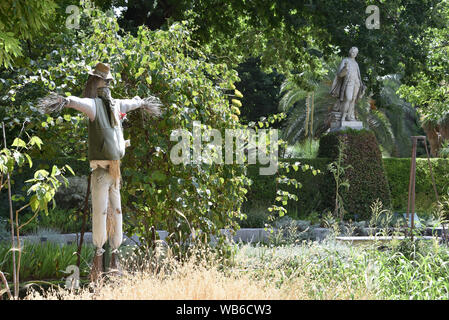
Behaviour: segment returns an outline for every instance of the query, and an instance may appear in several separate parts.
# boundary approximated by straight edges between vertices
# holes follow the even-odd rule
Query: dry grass
[[[242,248],[236,256],[233,264],[223,267],[220,262],[221,259],[207,250],[199,249],[197,253],[182,263],[171,257],[146,260],[142,263],[134,257],[125,258],[124,265],[126,270],[121,278],[110,278],[93,287],[70,291],[61,288],[50,290],[43,294],[36,291],[31,291],[26,298],[31,300],[42,299],[89,299],[108,300],[112,299],[133,300],[157,300],[161,299],[174,300],[186,299],[191,300],[231,300],[318,299],[370,299],[374,298],[364,286],[360,287],[357,283],[349,278],[342,281],[330,281],[323,286],[323,282],[312,273],[305,270],[289,268],[285,266],[285,258],[271,257],[264,263],[265,257],[248,257]]]
[[[61,289],[52,290],[43,295],[36,291],[30,292],[26,299],[107,299],[139,300],[143,299],[156,300],[162,299],[167,300],[187,299],[191,300],[238,299],[277,299],[280,290],[264,281],[255,281],[251,276],[238,274],[227,276],[219,270],[220,266],[215,261],[202,260],[192,256],[190,259],[182,263],[172,258],[165,259],[163,267],[155,268],[153,264],[145,263],[146,267],[131,271],[126,270],[121,278],[111,277],[107,280],[103,281],[96,286],[72,291]],[[128,267],[137,259],[129,258],[125,263]]]

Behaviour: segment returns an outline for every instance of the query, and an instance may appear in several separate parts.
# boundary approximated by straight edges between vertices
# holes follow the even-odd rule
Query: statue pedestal
[[[350,128],[355,130],[359,130],[363,129],[363,123],[360,121],[342,121],[341,123],[341,127],[342,129],[346,128]]]
[[[362,130],[363,128],[363,123],[360,121],[331,121],[330,128],[330,130],[328,131],[332,132],[344,130],[348,128],[356,130]]]

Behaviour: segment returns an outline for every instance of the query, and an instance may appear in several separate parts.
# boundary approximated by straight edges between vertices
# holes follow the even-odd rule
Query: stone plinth
[[[356,129],[354,130],[359,130],[363,129],[363,123],[360,121],[342,121],[341,124],[342,129],[347,128]]]
[[[363,123],[360,121],[332,121],[330,125],[330,132],[338,131],[348,129],[348,128],[356,130],[362,130],[363,128]]]

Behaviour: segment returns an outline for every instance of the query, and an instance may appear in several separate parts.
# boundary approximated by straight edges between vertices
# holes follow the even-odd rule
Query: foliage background
[[[224,215],[239,216],[239,207],[245,191],[242,167],[222,168],[204,166],[173,169],[167,162],[167,151],[172,145],[158,135],[178,127],[188,128],[195,119],[219,129],[237,127],[238,111],[232,111],[228,102],[234,83],[245,95],[241,116],[245,122],[272,113],[279,97],[272,91],[262,94],[268,86],[277,87],[281,72],[286,76],[307,72],[319,80],[324,74],[324,66],[337,54],[343,56],[352,45],[360,48],[359,63],[366,82],[386,116],[397,121],[391,124],[391,131],[398,131],[390,154],[407,155],[406,136],[415,132],[416,119],[401,102],[383,99],[382,93],[386,86],[382,76],[400,74],[403,97],[414,96],[413,102],[420,107],[422,114],[431,107],[428,102],[438,102],[438,107],[431,112],[434,116],[444,112],[447,38],[447,1],[433,0],[380,2],[381,16],[381,30],[369,30],[363,27],[365,9],[372,1],[364,1],[286,2],[281,0],[248,2],[229,1],[224,4],[219,1],[144,1],[102,0],[94,1],[102,10],[88,10],[86,1],[75,2],[67,0],[45,1],[46,5],[36,4],[31,12],[23,12],[24,0],[5,1],[0,8],[2,22],[0,26],[1,54],[13,56],[15,65],[0,69],[0,115],[10,129],[7,138],[9,145],[24,126],[30,134],[39,136],[46,142],[41,150],[32,151],[32,159],[52,159],[73,157],[85,162],[87,132],[85,118],[72,110],[66,110],[63,115],[51,117],[38,114],[34,106],[36,99],[51,91],[80,96],[87,77],[86,71],[98,61],[110,62],[114,68],[114,96],[118,98],[152,94],[160,95],[168,110],[162,121],[147,120],[138,112],[129,115],[129,135],[134,140],[123,163],[131,170],[123,170],[125,187],[130,190],[128,211],[139,212],[130,225],[139,221],[149,226],[165,219],[166,211],[173,217],[171,231],[188,230],[187,220],[199,214],[192,207],[199,208],[201,220],[194,222],[203,227],[215,219],[223,225]],[[85,5],[79,30],[65,28],[66,10],[68,4]],[[240,64],[242,76],[248,66],[249,77],[238,78],[232,68],[245,61],[253,64],[255,58],[257,67]],[[174,208],[182,208],[185,203],[189,208],[188,219],[173,213]],[[109,10],[123,5],[124,15],[117,20]],[[252,79],[260,77],[261,81],[256,86],[256,92],[251,97]],[[257,101],[267,101],[260,110],[254,112]],[[297,81],[300,88],[309,89],[305,81]],[[232,196],[221,198],[223,190],[231,192]],[[188,18],[189,24],[173,23]],[[19,181],[14,192],[21,193]],[[396,92],[396,84],[386,89]],[[169,200],[164,195],[180,195]],[[209,205],[217,196],[217,205]],[[412,120],[407,123],[399,121],[406,118]],[[175,188],[184,186],[184,192]],[[221,217],[218,208],[223,205]]]
[[[244,198],[246,183],[243,165],[174,165],[169,158],[171,148],[176,142],[169,141],[171,130],[183,128],[191,131],[193,121],[199,121],[207,127],[222,130],[240,127],[235,107],[231,108],[230,100],[235,98],[233,94],[234,83],[238,81],[237,73],[222,63],[212,62],[204,52],[192,46],[191,29],[187,22],[175,23],[166,30],[151,31],[144,27],[139,28],[136,37],[120,29],[113,14],[86,7],[83,12],[80,30],[67,30],[45,45],[48,53],[38,60],[31,60],[27,67],[6,71],[9,89],[2,101],[10,107],[3,109],[4,116],[10,125],[9,140],[23,125],[27,132],[32,132],[40,136],[44,142],[44,149],[39,153],[33,154],[33,158],[56,158],[73,156],[85,162],[87,139],[86,118],[72,110],[64,110],[63,114],[54,117],[38,114],[35,107],[36,99],[52,90],[64,95],[80,95],[87,77],[87,70],[99,61],[111,63],[114,78],[113,93],[114,98],[157,95],[164,103],[164,116],[159,120],[148,119],[143,112],[136,111],[128,115],[129,121],[124,138],[131,138],[132,144],[122,162],[123,185],[122,190],[123,211],[132,213],[126,220],[127,232],[140,235],[149,245],[154,240],[149,230],[158,222],[171,234],[168,240],[183,244],[192,232],[202,230],[207,236],[217,233],[220,228],[235,224],[231,218],[240,216],[240,205]]]
[[[326,168],[331,159],[323,158],[308,159],[300,158],[292,158],[284,161],[292,163],[299,161],[303,165],[307,164],[322,172],[314,177],[311,172],[291,171],[285,175],[291,178],[295,178],[302,183],[302,187],[296,190],[292,187],[286,189],[298,196],[298,201],[289,201],[287,208],[289,216],[299,219],[306,219],[314,214],[321,215],[327,211],[333,211],[335,191],[335,180]],[[385,171],[391,196],[391,209],[401,213],[406,212],[407,207],[410,166],[411,158],[383,158],[382,161]],[[258,175],[258,169],[257,165],[250,165],[248,171],[248,177],[252,179],[253,183],[248,191],[247,198],[243,205],[242,211],[247,212],[253,207],[257,207],[262,210],[271,204],[275,196],[275,185],[274,181],[266,177]],[[430,214],[436,201],[432,185],[427,159],[423,158],[417,158],[416,187],[416,210],[418,214]],[[447,193],[449,163],[448,159],[435,158],[431,161],[437,189],[440,196]],[[366,214],[371,214],[369,210]]]

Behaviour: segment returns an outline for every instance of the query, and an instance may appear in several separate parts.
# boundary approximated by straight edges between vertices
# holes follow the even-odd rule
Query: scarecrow
[[[122,122],[128,112],[142,107],[150,116],[159,117],[161,113],[160,107],[162,105],[159,99],[153,96],[143,99],[136,97],[132,99],[115,99],[111,98],[110,83],[113,79],[108,64],[98,63],[94,70],[90,72],[82,98],[73,96],[65,97],[53,93],[37,102],[42,113],[58,112],[65,108],[73,108],[87,115],[89,119],[88,128],[88,157],[92,171],[91,185],[92,207],[92,240],[96,249],[90,274],[91,282],[99,281],[103,268],[103,246],[108,238],[112,251],[109,269],[119,275],[121,272],[118,257],[118,249],[123,240],[121,203],[120,194],[120,159],[125,155],[125,147],[129,145],[129,140],[124,141],[123,134]]]

